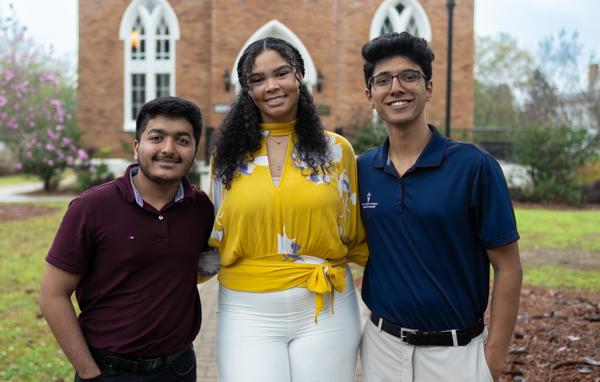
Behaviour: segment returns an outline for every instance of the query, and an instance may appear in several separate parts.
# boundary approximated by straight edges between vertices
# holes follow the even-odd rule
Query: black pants
[[[113,366],[102,357],[91,352],[98,366],[102,372],[100,376],[92,379],[81,379],[76,372],[74,382],[83,382],[87,381],[100,382],[196,382],[196,359],[194,350],[191,348],[183,353],[169,364],[162,365],[151,371],[142,373],[132,373],[114,368]]]

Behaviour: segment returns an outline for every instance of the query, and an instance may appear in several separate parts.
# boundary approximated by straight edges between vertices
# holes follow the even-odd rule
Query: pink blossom
[[[14,167],[14,170],[18,171],[22,170],[23,166],[22,163],[18,162],[16,162],[13,167]]]
[[[65,159],[64,158],[64,155],[62,151],[57,151],[56,153],[58,158],[61,160]]]
[[[54,163],[55,162],[51,159],[48,159],[44,162],[50,166],[52,166]]]
[[[24,157],[31,159],[32,157],[32,152],[30,151],[26,151],[24,155],[26,156]]]
[[[59,132],[64,130],[64,125],[57,125],[56,128],[57,132],[58,130]]]
[[[15,118],[13,118],[8,122],[7,127],[11,129],[15,129],[19,127],[19,126]]]
[[[14,76],[14,72],[8,69],[5,69],[4,72],[4,77],[7,82],[11,80]]]
[[[69,156],[66,157],[66,161],[68,165],[69,163],[69,165],[73,163],[73,157],[69,155]]]
[[[0,95],[0,107],[2,107],[6,105],[7,101],[6,97],[5,97],[2,95]]]
[[[55,141],[59,138],[60,134],[60,133],[55,132],[50,129],[47,129],[47,134],[49,138],[53,141]]]
[[[78,149],[77,152],[77,156],[79,160],[86,160],[88,157],[87,153],[83,150],[82,149]]]
[[[46,150],[51,151],[55,151],[55,147],[50,143],[47,143],[45,146]]]
[[[62,141],[63,145],[68,145],[72,143],[72,139],[68,137],[63,137]]]

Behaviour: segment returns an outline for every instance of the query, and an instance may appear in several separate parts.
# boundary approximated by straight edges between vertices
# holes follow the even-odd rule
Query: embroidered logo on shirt
[[[368,192],[366,196],[366,203],[361,203],[363,209],[372,209],[377,207],[379,203],[375,202],[371,202],[371,196],[372,196],[370,192]]]

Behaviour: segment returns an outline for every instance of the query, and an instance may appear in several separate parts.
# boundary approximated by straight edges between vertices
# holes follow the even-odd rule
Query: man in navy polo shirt
[[[185,176],[194,162],[201,132],[201,111],[191,102],[177,97],[162,97],[149,102],[141,109],[136,122],[136,137],[133,143],[136,164],[129,166],[122,177],[84,192],[70,203],[48,255],[40,299],[40,308],[61,347],[76,371],[75,381],[196,381],[195,355],[191,345],[199,330],[201,321],[201,308],[196,283],[196,268],[202,251],[206,249],[213,222],[212,204],[204,193],[193,188]],[[74,290],[81,313],[76,317],[70,298]]]
[[[383,35],[366,44],[362,50],[367,99],[385,123],[389,137],[383,145],[361,156],[358,162],[361,211],[367,234],[370,252],[363,279],[362,297],[373,314],[365,326],[361,351],[366,382],[381,381],[498,381],[516,319],[522,275],[517,242],[519,238],[505,180],[497,161],[471,144],[459,143],[443,137],[426,120],[425,109],[432,96],[432,63],[434,55],[426,41],[404,32]],[[488,336],[482,319],[488,303],[490,262],[495,271]]]

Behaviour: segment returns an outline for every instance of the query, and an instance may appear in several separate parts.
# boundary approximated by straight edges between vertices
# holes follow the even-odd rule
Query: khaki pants
[[[415,346],[402,343],[400,339],[382,331],[368,319],[363,332],[361,348],[360,352],[363,365],[364,382],[489,382],[493,381],[492,377],[484,356],[484,342],[487,338],[487,329],[464,346],[451,347],[425,346]]]

